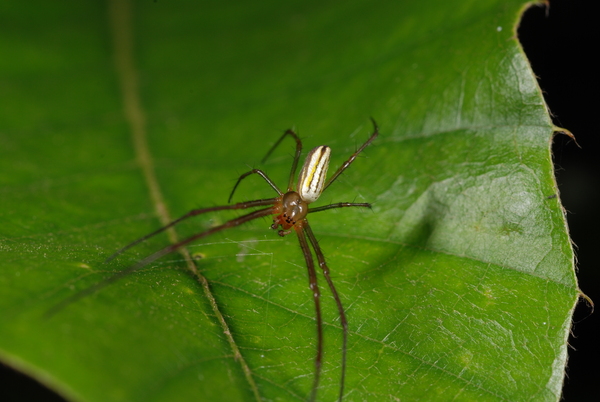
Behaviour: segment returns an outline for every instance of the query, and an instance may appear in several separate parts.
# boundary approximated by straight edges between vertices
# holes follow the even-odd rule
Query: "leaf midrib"
[[[164,197],[156,176],[151,152],[148,146],[145,115],[141,100],[138,84],[139,73],[135,66],[133,50],[134,46],[132,15],[132,5],[130,1],[122,0],[110,0],[109,5],[109,15],[110,31],[112,36],[116,71],[119,80],[124,112],[129,128],[138,165],[143,174],[145,183],[148,187],[150,199],[162,224],[165,225],[173,220],[164,201]],[[260,395],[251,370],[242,355],[208,283],[207,279],[200,274],[186,247],[178,250],[185,258],[188,268],[200,283],[218,322],[228,342],[235,360],[241,367],[245,378],[253,392],[254,398],[258,401],[262,400]],[[175,228],[170,228],[166,231],[172,244],[178,242]]]

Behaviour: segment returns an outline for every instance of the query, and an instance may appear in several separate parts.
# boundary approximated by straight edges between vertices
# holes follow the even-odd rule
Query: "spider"
[[[313,208],[309,207],[351,164],[360,153],[378,137],[378,127],[375,120],[371,118],[374,128],[373,132],[367,141],[354,152],[336,171],[329,179],[325,181],[329,164],[331,149],[327,146],[318,146],[309,152],[299,174],[296,190],[294,190],[294,178],[302,150],[302,142],[296,133],[290,129],[285,132],[262,159],[263,163],[287,136],[292,137],[296,143],[296,149],[290,172],[287,190],[284,194],[262,170],[254,169],[241,175],[234,186],[228,200],[230,202],[238,186],[244,178],[254,174],[261,176],[277,193],[278,197],[236,203],[227,205],[192,210],[163,227],[136,240],[115,252],[104,262],[109,262],[130,248],[158,234],[188,218],[214,211],[246,209],[257,207],[265,207],[238,217],[166,247],[146,257],[123,271],[73,295],[49,311],[52,313],[71,303],[104,287],[113,282],[196,240],[226,229],[240,225],[258,218],[274,215],[271,229],[278,230],[278,235],[283,237],[293,232],[297,234],[300,246],[308,269],[309,285],[312,292],[316,312],[317,346],[315,361],[315,372],[309,401],[315,401],[321,373],[323,350],[323,328],[320,303],[320,295],[313,256],[310,247],[314,250],[319,265],[336,303],[343,332],[341,372],[339,402],[343,399],[346,365],[348,323],[343,306],[333,282],[323,253],[307,219],[307,214],[336,208],[353,207],[371,207],[370,203],[359,203],[341,202]]]

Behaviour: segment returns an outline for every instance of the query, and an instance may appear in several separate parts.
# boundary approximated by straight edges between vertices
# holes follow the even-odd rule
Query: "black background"
[[[563,204],[566,210],[572,239],[576,247],[579,284],[581,291],[600,304],[600,268],[594,256],[595,247],[600,247],[600,180],[599,123],[593,124],[593,116],[599,112],[599,63],[593,61],[593,56],[600,57],[599,29],[600,19],[595,1],[571,0],[551,0],[551,7],[532,7],[525,13],[518,32],[519,38],[530,61],[553,117],[555,125],[568,129],[574,134],[581,148],[577,147],[571,139],[561,134],[555,138],[553,149],[557,180]],[[600,399],[600,313],[591,314],[592,308],[583,300],[576,309],[570,341],[569,359],[563,397],[563,401],[595,401]],[[0,401],[62,401],[62,399],[34,381],[0,364]]]
[[[568,129],[574,134],[581,148],[577,147],[568,137],[561,135],[555,137],[553,152],[557,180],[576,252],[579,286],[582,292],[596,302],[600,302],[600,268],[594,254],[595,247],[600,247],[600,177],[599,126],[593,124],[593,116],[600,111],[598,60],[592,58],[600,56],[598,2],[577,0],[551,0],[549,9],[538,7],[531,8],[525,14],[519,30],[519,38],[530,61],[553,117],[555,125]],[[582,299],[576,310],[574,318],[563,397],[564,401],[600,401],[600,313],[591,314],[592,308]]]

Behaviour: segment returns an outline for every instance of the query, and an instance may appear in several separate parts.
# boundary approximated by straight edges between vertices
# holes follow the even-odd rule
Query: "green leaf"
[[[32,2],[0,5],[3,33],[0,39],[0,232],[0,358],[75,401],[248,400],[307,400],[313,380],[316,340],[314,308],[303,258],[294,235],[279,239],[267,218],[206,238],[189,247],[209,291],[189,272],[181,254],[172,254],[45,319],[45,311],[170,243],[166,234],[148,240],[106,265],[103,260],[123,245],[161,226],[156,211],[161,200],[172,218],[198,207],[224,204],[238,175],[258,165],[285,188],[294,144],[285,142],[263,166],[259,161],[285,128],[296,127],[307,149],[325,143],[333,149],[332,169],[342,163],[370,134],[369,115],[378,121],[382,135],[320,198],[318,205],[341,201],[372,202],[373,210],[336,209],[309,216],[326,257],[349,320],[348,364],[345,395],[347,400],[559,400],[572,310],[578,296],[571,247],[553,175],[550,148],[554,128],[515,32],[524,1],[337,2],[135,2],[128,19],[126,1],[114,1],[113,8],[100,2]],[[320,276],[325,327],[325,357],[318,400],[335,400],[340,386],[341,330],[335,304]],[[177,227],[180,239],[238,215],[230,212],[205,215]],[[234,201],[273,197],[272,188],[253,176],[238,187]],[[115,44],[134,63],[132,72],[114,67]],[[127,117],[138,99],[141,112],[132,126]],[[153,196],[149,177],[157,177]],[[141,158],[146,140],[149,159]],[[127,29],[134,41],[128,48]]]

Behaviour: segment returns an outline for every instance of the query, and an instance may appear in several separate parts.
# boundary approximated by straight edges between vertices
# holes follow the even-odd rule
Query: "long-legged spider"
[[[252,174],[259,174],[277,193],[278,197],[242,202],[234,204],[193,210],[163,227],[134,241],[112,254],[105,262],[108,262],[132,247],[193,216],[215,211],[245,209],[264,206],[270,206],[241,216],[168,246],[150,255],[128,268],[72,296],[53,308],[50,313],[54,312],[78,299],[95,292],[113,282],[196,240],[228,228],[234,227],[258,218],[275,214],[271,228],[278,231],[279,236],[285,236],[295,230],[308,268],[309,286],[312,291],[316,314],[317,336],[317,351],[315,359],[315,373],[309,401],[315,401],[321,372],[323,349],[323,329],[320,302],[320,292],[318,287],[315,266],[309,243],[313,248],[324,277],[336,302],[343,331],[341,374],[339,400],[343,398],[346,367],[346,357],[348,324],[343,306],[332,280],[322,251],[307,219],[307,214],[336,208],[351,207],[371,207],[370,203],[359,203],[341,202],[313,208],[308,207],[310,203],[315,202],[326,188],[330,186],[355,159],[378,135],[377,123],[371,118],[375,130],[366,142],[355,151],[337,170],[329,179],[325,181],[329,164],[331,149],[327,146],[318,146],[309,152],[301,169],[296,189],[294,191],[294,179],[302,148],[302,142],[294,131],[288,129],[271,148],[263,159],[263,163],[287,135],[296,140],[296,149],[291,169],[286,193],[282,192],[262,170],[254,169],[241,175],[238,179],[229,197],[230,202],[235,191],[242,180]]]

